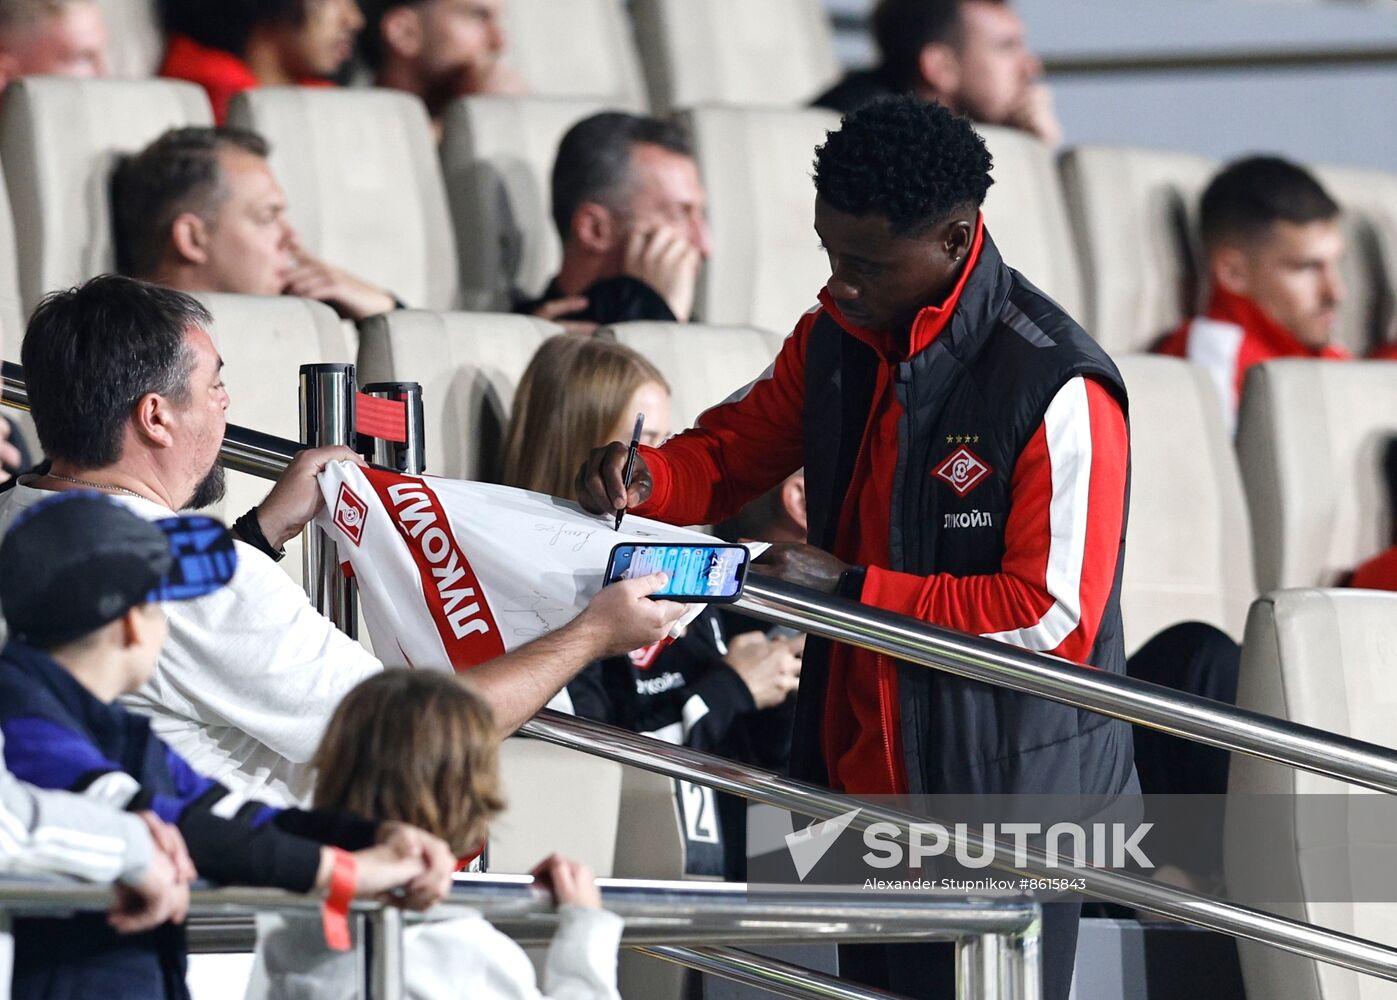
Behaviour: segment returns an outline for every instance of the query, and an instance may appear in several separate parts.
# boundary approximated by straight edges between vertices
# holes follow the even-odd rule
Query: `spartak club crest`
[[[948,483],[958,496],[964,497],[983,481],[993,471],[988,465],[966,447],[962,446],[944,460],[942,464],[933,471],[934,475]]]
[[[342,482],[335,509],[334,522],[356,546],[360,544],[368,510],[366,503],[351,490],[348,485]]]

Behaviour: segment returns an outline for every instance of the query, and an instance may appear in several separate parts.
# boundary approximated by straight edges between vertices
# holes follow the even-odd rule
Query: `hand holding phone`
[[[726,544],[640,544],[624,543],[613,547],[604,578],[604,585],[656,572],[665,572],[670,580],[665,589],[654,594],[653,598],[690,603],[732,603],[740,597],[750,561],[750,554],[745,546]]]

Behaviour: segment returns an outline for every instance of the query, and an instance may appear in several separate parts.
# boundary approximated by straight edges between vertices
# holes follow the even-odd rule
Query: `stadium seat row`
[[[465,98],[449,109],[439,158],[424,111],[416,99],[390,91],[271,88],[240,94],[231,110],[231,122],[260,131],[273,142],[272,165],[289,197],[290,217],[310,252],[390,288],[402,300],[421,309],[503,311],[515,300],[539,294],[560,263],[561,243],[551,221],[548,179],[557,142],[570,125],[604,106],[592,100],[500,97]],[[1140,351],[1189,314],[1196,296],[1198,268],[1189,216],[1215,163],[1184,154],[1101,147],[1071,149],[1061,158],[1022,132],[983,127],[997,166],[984,214],[1004,257],[1075,315],[1112,352]],[[210,122],[208,103],[197,87],[165,81],[83,81],[39,78],[22,81],[8,95],[0,120],[0,162],[6,175],[19,251],[15,255],[0,208],[0,323],[10,330],[43,293],[113,267],[107,182],[116,156],[140,148],[169,127]],[[811,226],[810,153],[837,120],[832,112],[707,106],[684,110],[709,193],[715,250],[701,277],[696,314],[709,324],[753,326],[784,332],[811,303],[828,273]],[[1386,337],[1397,273],[1397,176],[1374,171],[1319,168],[1347,209],[1349,298],[1340,312],[1338,340],[1359,354]]]
[[[539,97],[584,97],[627,110],[664,112],[701,103],[798,106],[807,103],[837,79],[841,72],[823,0],[764,0],[759,4],[736,0],[512,0],[502,5],[505,32],[509,40],[504,59]],[[117,77],[144,78],[156,73],[165,48],[153,0],[100,0],[111,34],[111,69]],[[744,30],[735,38],[729,26],[741,22]],[[770,74],[769,67],[780,64],[781,74]]]

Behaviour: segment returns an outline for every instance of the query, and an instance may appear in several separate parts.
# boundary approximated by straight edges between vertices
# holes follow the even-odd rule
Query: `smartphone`
[[[654,594],[653,598],[694,603],[732,603],[740,597],[750,561],[750,554],[746,546],[731,544],[643,544],[621,543],[612,548],[604,579],[604,585],[663,571],[670,578],[666,588]]]

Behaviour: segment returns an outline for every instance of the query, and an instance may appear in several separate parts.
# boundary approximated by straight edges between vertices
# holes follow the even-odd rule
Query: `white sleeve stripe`
[[[127,805],[140,791],[140,785],[131,775],[118,771],[111,771],[94,780],[82,793],[85,797],[108,803],[118,809],[124,809]]]
[[[1045,412],[1044,423],[1052,482],[1050,508],[1050,542],[1045,586],[1054,603],[1038,622],[1031,626],[984,636],[1035,651],[1055,650],[1078,626],[1081,615],[1080,602],[1092,460],[1090,411],[1085,378],[1079,376],[1068,381],[1058,392]]]
[[[695,694],[686,701],[682,709],[682,715],[683,727],[686,737],[693,729],[710,711],[709,707],[700,695]]]
[[[237,792],[230,791],[218,800],[209,811],[213,815],[224,820],[232,820],[237,813],[249,800],[249,790],[245,789]]]
[[[700,695],[695,694],[686,700],[681,711],[681,720],[641,734],[674,745],[683,745],[689,733],[710,711],[709,707]]]
[[[111,880],[120,872],[127,848],[121,837],[59,828],[41,827],[29,832],[12,813],[4,812],[0,814],[0,868],[44,873],[51,872],[74,874],[96,880]]]
[[[682,722],[677,721],[653,731],[642,733],[642,735],[674,745],[682,745],[684,736],[684,727]]]
[[[1244,332],[1239,325],[1200,317],[1194,319],[1190,327],[1187,345],[1187,359],[1205,369],[1218,392],[1223,406],[1224,423],[1230,435],[1235,434],[1238,406],[1237,368]]]

